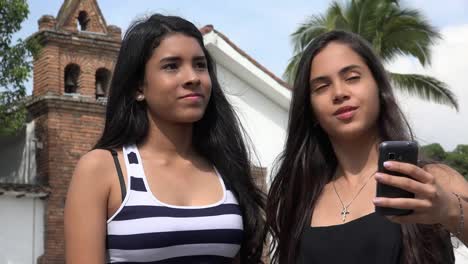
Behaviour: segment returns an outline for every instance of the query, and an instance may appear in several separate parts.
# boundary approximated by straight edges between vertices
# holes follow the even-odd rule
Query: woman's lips
[[[337,119],[345,121],[351,119],[355,114],[358,107],[350,106],[347,106],[339,108],[333,115],[337,118]]]

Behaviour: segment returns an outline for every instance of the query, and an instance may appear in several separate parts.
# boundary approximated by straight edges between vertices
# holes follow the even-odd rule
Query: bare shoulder
[[[460,194],[464,197],[468,198],[468,183],[466,179],[461,174],[451,167],[444,164],[430,164],[425,166],[424,165],[424,170],[428,172],[433,175],[440,184],[444,186],[448,186],[452,191]]]
[[[82,156],[75,167],[75,171],[73,175],[72,182],[79,182],[86,185],[90,185],[91,188],[108,187],[110,186],[110,179],[109,175],[114,171],[113,165],[114,166],[112,155],[109,151],[100,149],[96,149],[89,152]]]
[[[111,189],[110,172],[111,174],[112,157],[108,150],[92,150],[81,157],[77,164],[70,183],[67,194],[66,207],[69,213],[73,213],[76,211],[88,210],[91,208],[99,208],[105,213],[108,198]]]
[[[113,159],[111,154],[108,150],[96,149],[83,155],[78,162],[76,167],[76,171],[82,172],[95,173],[99,174],[104,173],[110,169],[113,164]]]

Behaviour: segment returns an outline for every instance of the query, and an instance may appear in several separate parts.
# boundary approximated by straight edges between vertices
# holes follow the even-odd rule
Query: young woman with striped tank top
[[[178,17],[154,15],[130,26],[124,37],[114,72],[108,100],[104,132],[93,150],[83,156],[78,163],[69,188],[65,211],[66,263],[260,263],[264,238],[264,196],[254,184],[249,168],[250,160],[240,124],[218,83],[215,72],[215,66],[203,43],[203,36],[192,23]]]

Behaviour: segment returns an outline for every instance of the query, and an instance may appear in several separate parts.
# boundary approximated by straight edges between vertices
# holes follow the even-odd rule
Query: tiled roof
[[[46,198],[50,193],[50,187],[46,186],[38,185],[27,184],[5,183],[0,183],[0,199],[2,195],[14,196],[18,198],[25,197],[33,197]]]
[[[65,0],[60,9],[57,15],[57,24],[58,26],[62,26],[75,10],[79,5],[80,4],[80,0]],[[99,18],[103,21],[105,27],[107,25],[105,19],[99,6],[96,1],[95,3]]]

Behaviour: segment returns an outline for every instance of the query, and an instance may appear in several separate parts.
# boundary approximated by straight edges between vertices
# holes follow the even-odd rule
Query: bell
[[[105,92],[103,88],[103,86],[102,82],[96,82],[96,95],[100,96],[104,96]]]
[[[72,79],[70,75],[68,75],[66,76],[65,85],[65,92],[67,93],[71,93],[75,92],[76,84]]]

